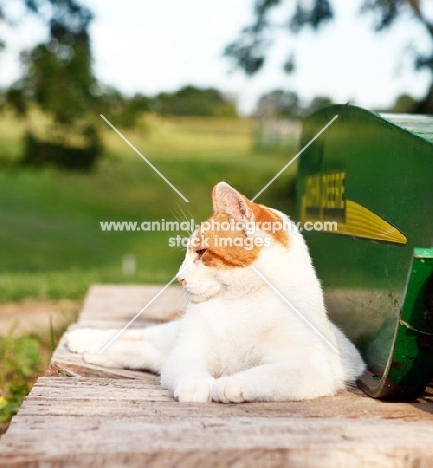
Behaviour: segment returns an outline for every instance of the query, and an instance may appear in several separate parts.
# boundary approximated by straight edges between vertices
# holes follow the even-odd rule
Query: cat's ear
[[[250,202],[238,192],[225,182],[219,182],[213,189],[212,198],[213,196],[213,205],[214,213],[220,213],[222,212],[230,215],[237,221],[241,221],[245,222],[254,221],[254,217],[253,212],[250,206],[247,206],[252,203]]]

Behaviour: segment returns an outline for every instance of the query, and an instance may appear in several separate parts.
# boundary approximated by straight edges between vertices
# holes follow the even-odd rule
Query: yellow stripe
[[[403,245],[407,244],[407,237],[397,229],[382,218],[363,206],[351,200],[345,200],[345,224],[337,220],[337,230],[327,232],[336,234],[347,235],[368,239],[380,242],[390,242]],[[322,216],[306,216],[305,202],[302,208],[301,217],[301,221],[304,225],[306,221],[323,221]]]
[[[379,216],[361,205],[351,200],[346,200],[346,221],[344,227],[347,233],[358,237],[362,237],[374,240],[383,241],[387,241],[402,244],[407,244],[407,239],[401,232]]]
[[[337,225],[337,230],[328,232],[338,234],[347,235],[384,242],[390,242],[403,245],[407,244],[407,239],[403,233],[379,216],[365,207],[353,201],[345,199],[345,188],[346,172],[334,172],[319,174],[307,177],[306,191],[302,198],[301,217],[301,223],[320,221],[334,221]],[[317,214],[307,214],[307,209],[317,209]],[[342,219],[341,213],[345,213]],[[324,216],[325,209],[327,214]]]

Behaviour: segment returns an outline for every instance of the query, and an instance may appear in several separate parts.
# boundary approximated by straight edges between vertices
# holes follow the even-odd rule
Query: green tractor
[[[358,386],[369,395],[378,398],[406,401],[415,399],[422,394],[433,375],[433,117],[384,114],[380,115],[351,105],[334,105],[319,111],[304,120],[301,147],[306,145],[338,114],[337,119],[316,139],[312,142],[299,158],[297,209],[317,272],[325,290],[325,299],[330,317],[355,343],[368,364],[368,371],[359,379]]]

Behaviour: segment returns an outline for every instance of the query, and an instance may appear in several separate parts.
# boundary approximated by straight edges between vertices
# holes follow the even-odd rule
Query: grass
[[[211,212],[211,188],[219,180],[225,180],[249,196],[254,196],[286,163],[296,151],[295,141],[286,157],[279,154],[254,154],[251,148],[252,121],[245,119],[163,119],[147,115],[139,130],[124,132],[131,141],[191,202],[186,204],[119,136],[101,121],[106,150],[95,172],[88,174],[67,173],[54,170],[0,169],[0,302],[30,298],[81,298],[91,283],[164,283],[173,277],[183,256],[181,249],[168,248],[168,239],[174,233],[166,232],[101,232],[100,221],[117,221],[172,220],[192,217],[197,221],[205,219]],[[290,167],[258,200],[287,212],[292,211],[294,167]],[[25,126],[4,113],[0,118],[0,160],[5,157],[12,160],[20,155],[20,139]],[[136,256],[137,270],[133,277],[122,274],[122,257],[128,253]],[[42,125],[44,121],[33,116],[35,123]]]
[[[21,334],[17,333],[14,326],[4,335],[0,335],[0,435],[6,430],[11,417],[16,414],[24,398],[30,391],[33,384],[48,366],[51,355],[64,331],[73,318],[65,316],[63,324],[54,328],[52,327],[48,330],[43,330],[30,334]]]
[[[2,364],[0,371],[0,424],[4,424],[17,412],[22,400],[29,392],[32,384],[38,374],[42,371],[43,365],[42,354],[40,348],[40,342],[36,336],[26,335],[22,335],[16,338],[12,338],[12,330],[5,336],[0,338],[0,360]]]

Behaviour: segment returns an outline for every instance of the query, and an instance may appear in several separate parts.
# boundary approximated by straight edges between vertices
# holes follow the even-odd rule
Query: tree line
[[[18,117],[25,118],[32,106],[36,106],[56,117],[56,122],[66,124],[73,122],[76,117],[83,117],[90,113],[97,116],[102,114],[114,124],[122,128],[134,128],[141,114],[149,112],[162,116],[218,117],[238,117],[237,109],[235,100],[216,88],[202,88],[191,85],[186,85],[173,92],[161,92],[153,96],[147,96],[141,93],[136,93],[132,96],[128,96],[112,86],[96,85],[94,90],[87,100],[82,112],[74,112],[74,106],[64,109],[59,105],[63,102],[61,94],[50,103],[46,104],[26,93],[26,89],[14,85],[0,92],[0,109],[7,107],[14,111]],[[51,93],[51,87],[47,92]]]

